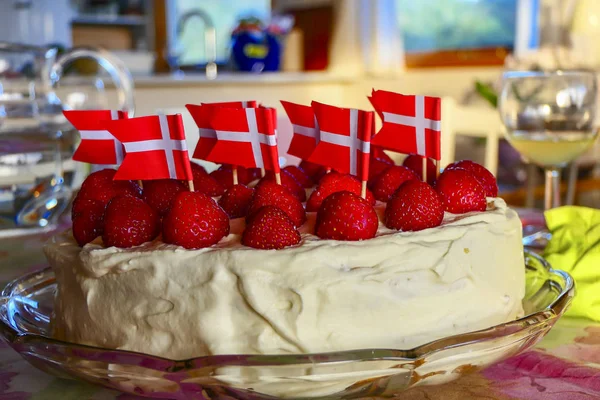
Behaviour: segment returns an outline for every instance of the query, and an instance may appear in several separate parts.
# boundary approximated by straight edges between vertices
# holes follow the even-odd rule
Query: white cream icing
[[[500,199],[489,199],[488,211],[458,215],[446,214],[442,226],[417,232],[399,232],[390,230],[381,225],[375,238],[359,242],[322,240],[311,234],[314,214],[302,228],[302,242],[297,246],[279,250],[259,250],[241,246],[240,239],[244,224],[242,219],[232,221],[231,234],[212,248],[189,250],[157,241],[130,249],[104,248],[99,240],[80,248],[68,232],[52,239],[44,249],[56,276],[58,286],[52,323],[55,336],[63,340],[97,346],[135,351],[176,359],[218,354],[263,354],[308,353],[370,348],[408,349],[447,336],[487,328],[521,316],[525,284],[521,224],[517,214]]]

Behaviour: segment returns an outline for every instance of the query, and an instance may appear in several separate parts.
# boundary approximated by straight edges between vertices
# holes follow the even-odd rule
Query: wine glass
[[[560,170],[570,162],[574,160],[593,145],[598,133],[595,121],[597,110],[597,81],[594,72],[584,71],[522,72],[513,71],[503,73],[501,90],[498,107],[502,121],[506,128],[506,137],[513,147],[530,162],[537,164],[545,169],[545,195],[544,204],[546,210],[560,206]]]
[[[105,94],[100,81],[96,80],[94,95],[90,97],[80,89],[69,89],[69,82],[61,79],[67,67],[81,59],[91,59],[106,70],[114,82],[120,109],[133,113],[133,80],[122,62],[106,51],[81,48],[72,49],[59,56],[57,48],[31,46],[0,41],[0,237],[29,233],[52,228],[69,203],[73,190],[80,181],[88,168],[71,160],[79,136],[63,115],[62,109],[98,107]]]

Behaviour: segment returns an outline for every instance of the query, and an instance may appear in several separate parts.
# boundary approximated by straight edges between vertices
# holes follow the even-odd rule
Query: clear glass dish
[[[526,296],[523,303],[527,315],[521,319],[480,331],[444,338],[410,350],[368,349],[333,353],[290,355],[232,355],[210,356],[186,360],[170,360],[132,352],[91,347],[50,339],[49,324],[52,312],[55,281],[53,272],[49,268],[20,278],[5,287],[0,298],[0,332],[4,339],[31,364],[44,371],[58,376],[79,379],[129,393],[156,398],[181,399],[205,399],[336,398],[391,397],[396,393],[414,386],[440,384],[522,352],[537,343],[566,311],[574,295],[574,282],[566,272],[552,269],[540,256],[526,252],[525,257],[527,284]]]

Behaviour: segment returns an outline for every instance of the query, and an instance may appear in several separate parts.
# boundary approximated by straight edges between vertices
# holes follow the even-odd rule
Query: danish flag
[[[308,161],[332,168],[342,173],[349,173],[357,176],[364,181],[368,180],[370,148],[370,144],[374,119],[374,113],[355,109],[340,108],[312,101],[312,106],[318,122],[320,139]]]
[[[75,110],[73,111],[63,111],[64,115],[71,124],[79,131],[81,138],[81,142],[73,156],[73,160],[92,164],[107,165],[111,165],[120,164],[123,159],[123,144],[113,136],[106,128],[106,121],[129,118],[126,112],[111,110]]]
[[[180,114],[172,115],[160,115],[150,116],[114,121],[110,121],[107,125],[108,130],[124,144],[126,155],[114,178],[118,180],[130,180],[177,179],[189,181],[193,179],[189,159],[182,119]]]
[[[439,161],[441,154],[441,99],[436,97],[405,95],[380,90],[373,92],[371,101],[375,109],[382,117],[383,123],[382,127],[372,140],[372,144],[390,150],[406,154],[414,153],[426,157],[432,158]]]
[[[320,143],[319,126],[312,107],[293,103],[285,101],[281,102],[289,118],[293,128],[293,136],[289,147],[287,153],[303,160],[308,160],[315,148]]]
[[[203,103],[200,105],[187,104],[186,107],[187,108],[199,129],[199,139],[192,157],[198,159],[206,160],[217,140],[216,135],[216,131],[210,127],[210,119],[214,112],[214,109],[221,107],[242,109],[240,108],[256,108],[257,104],[256,101],[236,101],[234,102],[210,103]]]
[[[278,173],[279,169],[277,141],[275,128],[276,112],[273,108],[260,107],[243,109],[223,108],[214,108],[210,120],[210,127],[215,130],[217,140],[206,160],[218,163],[230,164],[250,168],[264,168]]]

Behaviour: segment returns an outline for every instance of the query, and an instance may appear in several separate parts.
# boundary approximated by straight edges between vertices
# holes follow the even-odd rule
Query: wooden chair
[[[448,97],[442,98],[442,134],[441,165],[445,166],[450,163],[455,161],[456,145],[456,136],[459,135],[486,139],[485,155],[484,166],[496,176],[498,169],[498,154],[499,142],[503,135],[503,128],[497,111],[491,107],[483,106],[469,106],[458,104],[454,98]]]

